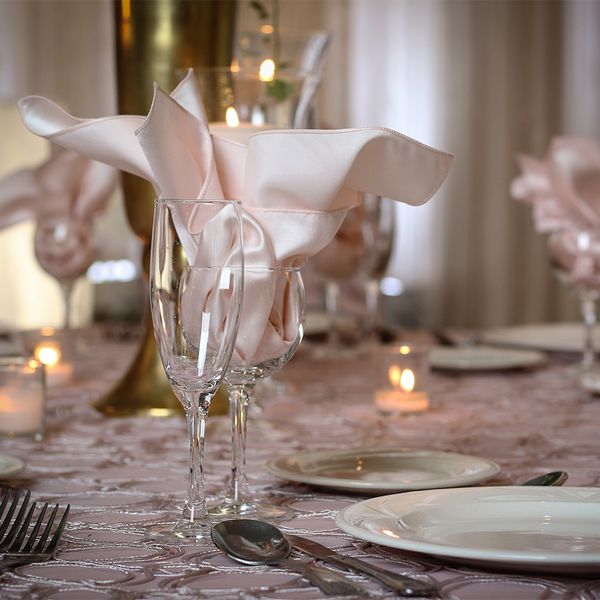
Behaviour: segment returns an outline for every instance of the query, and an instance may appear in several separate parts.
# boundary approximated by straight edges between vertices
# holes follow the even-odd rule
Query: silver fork
[[[17,510],[21,496],[20,490],[12,490],[6,487],[0,505],[0,552],[6,551],[13,542],[25,517],[31,493],[28,491],[14,520],[11,525],[11,519]],[[9,503],[13,491],[12,497],[12,502]]]
[[[48,541],[59,508],[59,504],[55,505],[39,539],[37,538],[39,530],[42,526],[44,517],[48,508],[48,503],[44,504],[29,535],[27,534],[36,506],[34,502],[29,509],[27,515],[18,528],[18,532],[0,560],[0,570],[35,562],[43,562],[52,559],[65,526],[70,508],[69,504],[65,509],[63,515],[49,542]]]

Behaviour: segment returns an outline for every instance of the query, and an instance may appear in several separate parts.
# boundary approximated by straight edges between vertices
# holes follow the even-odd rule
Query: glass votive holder
[[[38,441],[42,439],[44,426],[45,390],[45,366],[37,360],[20,357],[0,358],[0,438],[32,438]]]
[[[417,413],[428,410],[430,405],[427,389],[429,373],[429,353],[428,348],[409,344],[384,346],[377,350],[374,356],[376,362],[375,367],[376,373],[373,400],[378,411],[385,414]]]

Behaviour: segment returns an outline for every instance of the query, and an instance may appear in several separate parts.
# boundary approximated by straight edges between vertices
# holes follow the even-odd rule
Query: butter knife
[[[393,590],[399,595],[406,597],[439,597],[439,591],[435,585],[396,573],[370,564],[358,558],[345,556],[314,541],[296,535],[285,534],[293,548],[315,558],[336,566],[346,568],[369,576]]]

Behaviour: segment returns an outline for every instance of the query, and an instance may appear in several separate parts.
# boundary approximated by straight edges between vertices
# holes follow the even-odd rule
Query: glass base
[[[600,394],[600,368],[582,368],[579,377],[579,381],[581,386],[584,390],[593,394]]]
[[[208,512],[211,517],[219,519],[237,518],[242,517],[263,520],[287,520],[294,517],[296,513],[285,507],[261,503],[248,500],[242,501],[236,503],[226,500],[219,504],[208,508]]]
[[[192,543],[210,541],[211,539],[211,524],[208,519],[193,522],[182,519],[176,521],[160,523],[146,528],[147,532],[152,539],[156,539],[162,541],[169,541],[175,543],[188,542]]]

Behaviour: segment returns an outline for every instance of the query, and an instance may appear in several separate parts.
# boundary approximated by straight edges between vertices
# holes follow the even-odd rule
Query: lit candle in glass
[[[425,349],[407,345],[384,347],[377,354],[377,367],[378,371],[377,386],[374,395],[374,402],[378,410],[385,413],[406,413],[421,412],[429,409],[429,399],[426,389],[427,377],[429,368],[428,361],[428,353]]]
[[[36,360],[26,360],[22,358],[7,358],[0,360],[0,437],[30,437],[41,440],[43,431],[45,395],[45,389],[44,366]]]
[[[73,365],[64,360],[59,344],[55,341],[45,340],[36,345],[34,353],[35,358],[46,367],[46,374],[48,385],[50,386],[67,382],[73,377]]]

